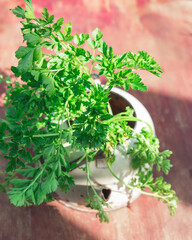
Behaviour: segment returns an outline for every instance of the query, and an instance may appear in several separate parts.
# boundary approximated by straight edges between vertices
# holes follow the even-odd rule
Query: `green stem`
[[[131,117],[121,116],[118,114],[113,117],[107,120],[103,121],[104,125],[106,123],[116,122],[125,121],[131,121],[135,122],[137,121],[145,123],[149,128],[151,133],[154,134],[152,128],[149,123],[146,123],[148,122],[142,120],[135,117]]]
[[[59,136],[59,133],[50,133],[48,134],[43,134],[35,135],[32,137],[46,137]]]
[[[89,170],[90,172],[89,167],[88,157],[86,154],[86,166],[87,180],[87,193],[88,197],[90,197],[89,190],[88,185],[89,187],[88,182],[90,185],[90,174]]]
[[[45,137],[59,136],[59,133],[50,133],[48,134],[40,134],[32,136],[32,138]],[[8,135],[4,137],[3,136],[3,140],[13,138],[13,136],[12,135]],[[22,137],[27,137],[29,136],[25,136],[25,135]]]
[[[108,106],[107,106],[109,114],[113,115],[113,113],[110,103],[108,101]]]
[[[122,184],[128,189],[135,190],[143,194],[148,195],[154,197],[160,198],[161,199],[166,200],[168,196],[162,196],[155,193],[151,193],[143,191],[135,187],[131,186],[127,184],[115,174],[111,167],[109,163],[107,163],[107,166],[112,175]]]
[[[43,52],[43,53],[41,54],[50,56],[55,57],[55,55]]]
[[[2,138],[3,140],[13,138],[13,136],[11,135],[7,135]]]
[[[76,163],[77,163],[77,165],[81,163],[83,160],[84,159],[86,159],[84,158],[88,155],[87,151]]]
[[[86,167],[87,177],[87,181],[89,184],[91,188],[95,195],[96,197],[97,195],[97,198],[101,199],[100,196],[99,197],[91,182],[90,177],[90,170],[89,166],[88,155],[86,157]],[[87,188],[88,195],[90,198],[90,195],[88,189],[88,185]]]
[[[64,69],[65,68],[61,68],[59,69],[54,69],[56,70],[52,69],[46,69],[48,70],[42,69],[35,69],[39,71],[40,70],[42,72],[58,72]]]

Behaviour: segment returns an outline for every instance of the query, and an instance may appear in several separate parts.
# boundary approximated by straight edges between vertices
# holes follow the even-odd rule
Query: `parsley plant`
[[[59,187],[65,192],[75,183],[70,173],[82,161],[86,158],[86,165],[87,181],[93,192],[93,196],[88,192],[87,202],[89,207],[98,210],[99,221],[108,221],[108,215],[103,211],[104,200],[96,192],[90,181],[91,172],[89,166],[90,161],[94,161],[95,156],[99,150],[103,151],[106,157],[106,161],[111,174],[129,189],[138,188],[144,193],[155,197],[168,204],[171,214],[175,213],[177,197],[169,184],[160,177],[155,179],[152,172],[153,166],[167,174],[171,166],[169,158],[171,152],[167,150],[162,152],[159,151],[159,140],[154,136],[152,131],[143,130],[135,135],[134,129],[127,125],[127,121],[141,121],[133,116],[133,111],[128,107],[126,112],[113,116],[109,104],[109,97],[112,87],[123,87],[126,91],[130,88],[146,92],[147,88],[136,71],[145,70],[159,77],[162,72],[160,67],[152,57],[147,52],[141,51],[136,54],[129,52],[118,55],[113,54],[113,48],[104,41],[102,32],[97,28],[93,31],[91,36],[85,33],[72,35],[70,22],[64,24],[64,19],[60,18],[55,21],[54,16],[49,14],[45,7],[39,19],[35,17],[31,0],[25,0],[25,10],[19,6],[11,10],[17,17],[22,18],[22,32],[25,45],[20,47],[14,54],[19,59],[18,65],[11,68],[16,77],[22,80],[11,82],[10,78],[6,78],[7,90],[5,101],[6,112],[5,119],[0,119],[0,149],[4,157],[8,161],[4,181],[0,186],[1,191],[6,191],[12,204],[20,206],[38,205],[45,201],[53,200],[52,194]],[[115,160],[115,156],[111,150],[116,148],[117,144],[122,144],[127,138],[136,138],[135,144],[126,153],[131,155],[133,168],[138,170],[137,174],[139,181],[133,181],[128,185],[116,176],[110,166]],[[67,145],[82,151],[84,155],[76,162],[68,162],[69,154]],[[105,86],[95,84],[91,74],[93,69],[108,79]],[[89,51],[82,47],[86,42],[90,46]],[[149,188],[151,192],[144,192],[145,188]]]

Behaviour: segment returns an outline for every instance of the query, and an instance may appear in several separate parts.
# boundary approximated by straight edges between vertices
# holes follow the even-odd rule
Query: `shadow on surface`
[[[10,204],[5,194],[1,194],[0,199],[1,204],[0,209],[1,214],[0,217],[0,224],[1,228],[0,233],[0,240],[6,240],[10,239],[18,240],[22,239],[27,240],[48,240],[46,239],[54,240],[77,240],[81,239],[86,240],[96,240],[89,232],[84,229],[80,229],[81,223],[81,218],[79,212],[74,211],[74,216],[66,213],[70,210],[63,206],[60,207],[62,214],[58,211],[57,207],[44,204],[34,207],[16,207]]]

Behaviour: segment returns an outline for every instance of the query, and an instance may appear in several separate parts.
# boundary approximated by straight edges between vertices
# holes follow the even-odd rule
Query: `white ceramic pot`
[[[100,194],[110,206],[110,208],[104,207],[106,211],[117,209],[125,206],[129,203],[131,203],[139,197],[141,193],[138,189],[129,190],[116,179],[112,175],[106,166],[105,159],[99,158],[95,160],[97,161],[90,162],[90,167],[92,174],[91,181],[98,194]],[[86,203],[84,202],[87,196],[87,182],[86,173],[81,169],[77,168],[69,174],[74,177],[75,186],[71,187],[69,191],[65,195],[59,190],[56,192],[58,200],[68,206],[82,211],[86,211],[90,212],[95,211],[85,207]],[[120,146],[115,150],[116,160],[111,167],[118,177],[128,184],[135,175],[137,171],[132,169],[131,165],[131,161],[129,157],[126,152],[126,147]],[[141,102],[139,101],[133,96],[123,90],[117,88],[113,88],[111,92],[116,95],[124,99],[134,109],[136,117],[148,123],[152,128],[155,133],[154,125],[152,120],[148,112]],[[147,127],[146,123],[140,122],[136,122],[134,128],[135,132],[140,132],[143,127]],[[84,153],[77,152],[78,157]],[[75,151],[73,154],[73,160],[75,155]]]

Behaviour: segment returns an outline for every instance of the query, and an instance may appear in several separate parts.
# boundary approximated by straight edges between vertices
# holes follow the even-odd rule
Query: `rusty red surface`
[[[132,51],[145,50],[154,56],[163,69],[164,73],[162,79],[157,79],[149,74],[141,73],[149,89],[148,93],[132,92],[138,99],[142,101],[150,113],[155,123],[157,136],[161,139],[161,149],[170,148],[173,152],[172,161],[174,165],[169,176],[165,176],[166,180],[170,182],[177,193],[180,200],[178,211],[174,217],[170,217],[167,206],[148,196],[141,196],[130,208],[126,208],[110,213],[110,224],[100,223],[94,214],[82,213],[65,207],[56,201],[38,207],[16,208],[9,203],[6,195],[0,195],[0,240],[30,240],[59,239],[74,240],[79,239],[92,240],[133,240],[153,240],[192,240],[192,192],[191,188],[192,180],[192,126],[191,122],[192,110],[192,16],[192,1],[144,0],[129,1],[125,0],[53,0],[33,0],[36,13],[38,16],[45,5],[57,18],[63,16],[66,21],[71,21],[73,26],[73,33],[85,32],[90,33],[95,27],[99,27],[104,34],[104,39],[114,48],[116,53],[121,53],[125,51]],[[10,75],[10,66],[17,63],[14,53],[22,42],[19,20],[15,18],[9,10],[19,4],[23,6],[23,0],[0,0],[0,74]],[[6,86],[0,84],[0,116],[3,116],[3,98]],[[5,166],[4,160],[0,159],[0,169]]]

